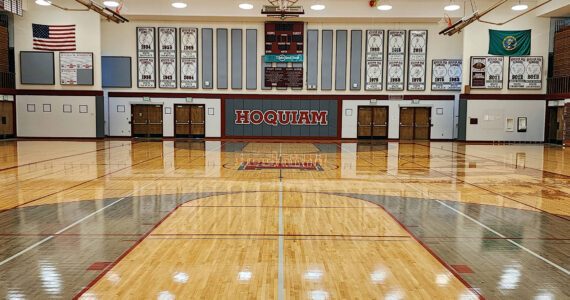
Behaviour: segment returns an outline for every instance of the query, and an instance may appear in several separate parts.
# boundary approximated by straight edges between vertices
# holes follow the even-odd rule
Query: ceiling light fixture
[[[253,8],[254,6],[252,4],[248,3],[242,3],[237,6],[241,9],[248,10],[254,9]]]
[[[387,11],[392,9],[392,6],[388,4],[381,4],[383,5],[379,5],[378,4],[377,9],[383,11]]]
[[[187,3],[183,2],[173,2],[171,5],[175,8],[185,8],[187,7]]]
[[[516,11],[520,11],[525,10],[528,8],[528,5],[524,4],[521,4],[521,1],[519,1],[519,3],[513,6],[512,5],[512,10]]]
[[[452,0],[451,0],[448,5],[444,7],[444,10],[447,11],[455,11],[459,9],[460,9],[460,5],[459,5]]]
[[[320,11],[325,9],[325,5],[321,4],[315,4],[311,6],[311,8],[310,6],[311,10]]]
[[[120,4],[116,1],[105,1],[102,3],[106,6],[111,7],[118,7],[119,5]]]
[[[49,6],[51,5],[51,1],[45,0],[37,0],[34,2],[38,5],[45,6]]]

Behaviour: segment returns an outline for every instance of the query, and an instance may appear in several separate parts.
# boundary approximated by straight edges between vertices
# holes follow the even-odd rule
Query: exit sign
[[[413,104],[419,104],[420,102],[420,100],[418,99],[414,99],[412,100]]]
[[[372,99],[371,98],[370,103],[377,103],[377,99]]]

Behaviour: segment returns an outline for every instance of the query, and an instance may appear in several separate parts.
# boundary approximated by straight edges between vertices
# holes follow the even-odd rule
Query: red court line
[[[232,234],[200,233],[176,234],[152,234],[152,236],[235,236],[246,236],[281,237],[279,236],[288,237],[350,237],[373,238],[382,238],[386,237],[391,238],[410,238],[410,236],[402,235],[341,235],[343,234],[338,235],[328,234],[329,235],[321,234]]]
[[[477,156],[472,154],[468,155],[464,153],[452,150],[436,148],[433,148],[433,149],[446,151],[449,152],[462,155],[466,157],[470,157],[469,156],[487,160],[487,161],[491,161],[499,163],[501,163],[506,166],[515,166],[516,168],[516,165],[509,163],[499,161],[483,157]],[[557,173],[551,171],[543,170],[537,168],[529,167],[525,167],[525,169],[530,169],[542,172],[544,172],[569,178],[570,178],[570,176],[568,175]],[[431,151],[432,147],[430,146],[415,143],[411,143],[413,144],[429,148]]]
[[[18,165],[1,169],[0,168],[0,172],[21,167],[35,164],[47,162],[55,160],[77,156],[95,152],[101,151],[124,146],[128,144],[122,144],[122,145],[110,147],[103,148],[89,151],[81,153],[64,156],[45,160]],[[130,145],[136,144],[141,142],[132,142]]]
[[[475,289],[465,280],[450,266],[434,252],[428,247],[417,237],[407,228],[394,216],[387,210],[382,206],[373,202],[369,202],[375,204],[379,206],[396,222],[407,232],[409,233],[411,237],[417,241],[421,246],[437,260],[461,282],[473,293],[479,297],[479,299],[486,299]]]
[[[166,215],[146,233],[138,240],[128,249],[120,256],[114,261],[101,273],[73,298],[73,300],[79,299],[82,295],[92,287],[108,272],[129,254],[158,227],[179,208],[185,203],[196,200],[204,198],[213,197],[211,196],[207,196],[188,201],[180,204]]]
[[[280,206],[267,206],[259,205],[261,206],[251,205],[234,205],[236,206],[228,205],[210,205],[212,206],[204,205],[194,205],[196,206],[188,205],[183,205],[182,208],[280,208]],[[337,206],[281,206],[281,208],[304,208],[317,209],[319,208],[334,209],[378,209],[378,207],[359,207]]]
[[[26,205],[31,203],[62,192],[72,189],[79,186],[99,179],[107,176],[124,170],[143,163],[153,160],[157,158],[162,157],[162,155],[160,155],[128,166],[97,177],[80,183],[61,190],[40,197],[23,203],[17,205],[7,209],[0,210],[0,214],[13,209]]]

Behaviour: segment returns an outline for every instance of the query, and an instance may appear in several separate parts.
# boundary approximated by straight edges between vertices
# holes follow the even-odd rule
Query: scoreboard
[[[304,22],[267,22],[265,25],[265,54],[303,54],[304,30]]]

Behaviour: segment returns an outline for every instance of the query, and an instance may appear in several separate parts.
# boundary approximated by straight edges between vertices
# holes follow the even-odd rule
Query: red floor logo
[[[283,169],[309,171],[324,171],[323,166],[325,165],[326,157],[319,154],[285,154],[280,157],[276,152],[271,154],[255,154],[243,155],[240,157],[236,158],[239,166],[237,170],[253,170],[276,169]]]
[[[258,125],[264,123],[274,126],[281,125],[327,125],[328,123],[327,119],[328,115],[328,111],[324,110],[320,111],[314,110],[268,110],[264,112],[257,110],[235,110],[235,124],[239,125],[248,124]]]

